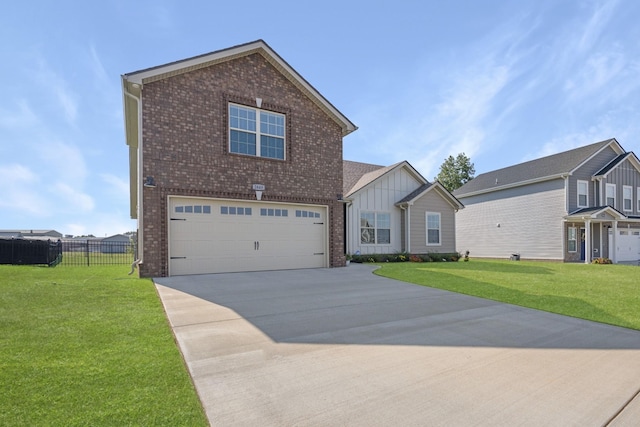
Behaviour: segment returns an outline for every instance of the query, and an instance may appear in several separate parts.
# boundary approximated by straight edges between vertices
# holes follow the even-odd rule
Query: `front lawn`
[[[209,425],[174,340],[152,281],[126,275],[130,266],[60,267],[53,268],[26,266],[0,266],[0,391],[0,425],[6,426],[167,425]]]
[[[482,260],[472,259],[468,262],[384,263],[375,274],[408,282],[556,313],[640,330],[640,268],[634,266],[612,265],[574,264],[539,262]]]

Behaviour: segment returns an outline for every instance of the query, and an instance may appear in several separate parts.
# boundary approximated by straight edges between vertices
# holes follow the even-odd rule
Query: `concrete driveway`
[[[566,317],[386,279],[372,274],[373,267],[358,264],[345,268],[186,276],[155,279],[156,285],[197,390],[212,425],[309,426],[515,426],[638,426],[640,415],[640,332]]]

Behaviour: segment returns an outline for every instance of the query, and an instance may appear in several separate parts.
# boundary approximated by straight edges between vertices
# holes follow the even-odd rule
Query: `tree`
[[[467,182],[473,179],[475,172],[474,164],[471,161],[464,153],[459,153],[455,158],[450,155],[443,163],[440,167],[440,171],[435,178],[437,180],[449,191],[453,191],[465,184]]]

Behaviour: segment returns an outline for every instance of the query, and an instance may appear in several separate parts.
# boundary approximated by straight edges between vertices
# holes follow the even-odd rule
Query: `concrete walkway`
[[[640,332],[566,317],[381,278],[372,274],[371,266],[353,265],[347,268],[226,274],[161,278],[154,281],[211,424],[217,426],[470,426],[638,426],[640,415]]]

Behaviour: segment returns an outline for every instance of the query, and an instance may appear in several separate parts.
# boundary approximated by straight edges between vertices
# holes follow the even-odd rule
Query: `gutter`
[[[143,209],[143,200],[142,195],[143,191],[142,184],[142,161],[143,157],[142,142],[142,120],[141,97],[139,98],[127,91],[125,78],[123,78],[123,94],[136,102],[137,108],[138,140],[137,149],[138,153],[137,158],[137,180],[136,184],[137,200],[137,229],[138,251],[138,258],[132,265],[131,274],[137,265],[144,263],[144,248]],[[126,116],[125,118],[125,128],[126,126]]]

